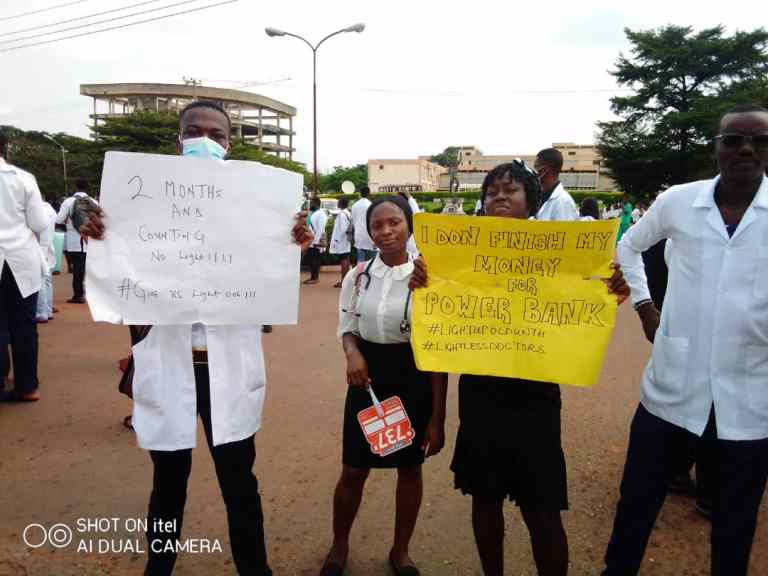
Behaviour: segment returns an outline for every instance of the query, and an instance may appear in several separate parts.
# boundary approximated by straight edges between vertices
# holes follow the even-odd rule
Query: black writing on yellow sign
[[[590,232],[588,233],[579,233],[577,237],[576,249],[583,250],[597,250],[604,251],[610,246],[609,241],[613,236],[613,232]]]
[[[421,344],[421,348],[426,352],[510,352],[526,353],[546,354],[544,346],[540,344],[532,344],[523,342],[511,341],[487,342],[435,342],[429,340]]]
[[[469,319],[497,319],[509,325],[512,321],[511,301],[507,298],[487,297],[479,297],[471,295],[450,297],[451,296],[442,296],[434,292],[428,292],[425,300],[426,304],[425,315],[432,315],[437,312],[445,316],[456,316]]]
[[[583,300],[576,300],[556,302],[549,301],[543,303],[535,298],[525,298],[523,314],[523,321],[540,324],[549,324],[558,326],[569,325],[592,325],[604,328],[604,323],[600,316],[605,307],[605,303],[596,303]]]
[[[200,230],[191,231],[178,228],[172,228],[157,230],[150,230],[146,225],[141,225],[138,230],[138,237],[143,242],[161,241],[170,242],[186,242],[190,243],[195,242],[205,244],[205,233]]]
[[[211,184],[179,183],[165,180],[165,198],[171,200],[213,200],[222,198],[222,190]]]
[[[532,278],[509,278],[507,284],[507,291],[511,293],[518,292],[522,292],[530,294],[534,296],[538,294],[537,282],[536,278]]]
[[[539,258],[530,256],[510,257],[505,257],[475,254],[474,271],[493,275],[500,274],[511,274],[523,276],[535,275],[553,277],[557,271],[557,269],[562,260],[559,258]]]
[[[435,233],[434,238],[430,239],[429,232],[430,228],[422,225],[421,230],[421,242],[425,244],[429,244],[431,240],[438,245],[452,245],[477,246],[480,235],[480,229],[478,226],[456,227],[452,227],[448,229],[434,228]]]
[[[521,251],[561,251],[565,249],[566,241],[566,236],[565,232],[540,233],[511,231],[490,231],[490,248],[508,248]]]

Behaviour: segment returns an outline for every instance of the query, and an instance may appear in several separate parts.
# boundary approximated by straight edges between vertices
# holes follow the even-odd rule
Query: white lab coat
[[[196,390],[192,354],[191,325],[179,326],[153,326],[146,338],[133,347],[135,370],[133,384],[133,423],[139,446],[149,450],[171,451],[195,447],[197,424]],[[264,401],[266,378],[261,338],[261,326],[205,326],[210,379],[212,441],[215,446],[242,440],[251,436],[260,428]]]
[[[640,221],[629,229],[618,244],[618,256],[635,302],[650,298],[641,253],[664,238],[671,239],[675,246],[664,253],[669,265],[668,287],[651,357],[643,374],[641,401],[644,407],[656,416],[699,435],[704,432],[712,403],[715,407],[718,438],[728,440],[751,440],[768,438],[768,178],[764,177],[760,188],[733,235],[729,237],[713,196],[718,178],[673,187],[659,196]]]
[[[551,195],[547,200],[540,208],[536,215],[536,220],[549,221],[575,221],[579,220],[580,215],[576,205],[573,199],[563,186],[562,183],[558,183]]]
[[[38,241],[35,235],[44,231],[49,225],[41,194],[34,176],[8,163],[0,156],[0,272],[6,261],[16,282],[22,297],[26,298],[40,290],[42,277],[47,268],[41,253]]]
[[[408,240],[406,248],[409,254],[414,257],[418,257],[420,253],[417,247],[414,235],[412,233]],[[414,215],[420,212],[421,210],[417,202],[414,198],[409,196],[408,198],[408,202],[413,214]]]
[[[374,244],[368,233],[366,219],[367,211],[372,202],[367,198],[362,198],[353,204],[351,211],[352,218],[355,230],[354,235],[354,241],[356,249],[375,250]]]
[[[314,233],[314,237],[311,246],[316,247],[320,246],[322,242],[322,238],[325,232],[328,216],[324,209],[320,208],[312,213],[309,220],[310,227]]]
[[[351,215],[348,209],[343,209],[336,215],[330,245],[330,254],[347,254],[351,252],[351,243],[347,236],[347,232],[351,223]]]

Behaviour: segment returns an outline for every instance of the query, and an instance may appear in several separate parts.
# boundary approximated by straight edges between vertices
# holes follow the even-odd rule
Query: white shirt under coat
[[[336,215],[330,245],[330,254],[347,254],[351,252],[351,243],[347,236],[347,232],[351,223],[351,215],[348,209],[343,209]]]
[[[407,297],[409,293],[408,284],[415,265],[412,260],[395,267],[387,266],[378,254],[369,268],[370,284],[362,273],[368,262],[351,269],[343,280],[339,302],[339,325],[337,334],[340,339],[345,333],[354,333],[364,340],[374,343],[383,344],[404,343],[410,341],[410,332],[403,333],[400,328],[404,317],[410,322],[412,308],[412,298]],[[356,285],[358,274],[361,280]],[[406,301],[409,307],[406,312]]]
[[[55,227],[57,214],[54,208],[47,202],[43,202],[44,208],[49,221],[48,227],[38,234],[40,248],[47,270],[46,274],[50,274],[56,266],[56,255],[54,243],[55,233]]]
[[[192,325],[177,326],[153,326],[145,339],[133,347],[135,370],[133,384],[133,424],[139,446],[148,450],[173,451],[195,447],[197,435],[196,387],[192,355]],[[205,330],[210,386],[212,441],[215,446],[246,439],[257,432],[261,424],[266,382],[261,326],[205,326]]]
[[[352,219],[355,231],[354,236],[355,247],[358,249],[371,250],[375,250],[374,244],[367,231],[367,223],[366,219],[367,211],[372,202],[367,198],[362,198],[353,204],[351,211]]]
[[[57,225],[66,223],[66,235],[65,239],[64,250],[70,252],[87,252],[87,242],[81,236],[78,230],[76,230],[72,222],[72,212],[76,199],[82,197],[90,197],[84,192],[77,192],[67,199],[61,205],[56,221]]]
[[[752,440],[768,438],[768,178],[764,177],[761,186],[730,239],[713,196],[718,178],[672,187],[659,196],[646,213],[622,238],[618,246],[618,257],[631,290],[633,303],[650,298],[641,253],[665,238],[672,240],[674,248],[664,252],[669,266],[668,287],[651,357],[643,374],[641,402],[646,409],[660,418],[700,435],[705,429],[712,404],[715,408],[718,438],[728,440]]]
[[[560,182],[558,183],[550,196],[542,205],[536,215],[536,220],[549,221],[575,221],[579,220],[580,215],[577,207],[573,199]]]
[[[47,229],[50,223],[36,180],[33,175],[6,162],[4,158],[0,156],[0,272],[6,262],[24,299],[40,290],[43,275],[46,271],[47,265],[44,261],[36,235]]]

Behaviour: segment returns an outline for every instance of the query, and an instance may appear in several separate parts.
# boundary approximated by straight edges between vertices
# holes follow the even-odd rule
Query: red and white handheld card
[[[379,402],[370,386],[368,389],[374,405],[358,413],[358,421],[373,453],[383,457],[398,451],[411,445],[415,436],[410,420],[401,400],[397,395]]]

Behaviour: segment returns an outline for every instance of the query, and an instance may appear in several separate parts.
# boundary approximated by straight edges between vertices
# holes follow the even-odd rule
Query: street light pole
[[[365,28],[365,24],[360,23],[341,29],[326,36],[315,45],[313,45],[306,39],[298,35],[269,27],[265,29],[266,34],[271,37],[284,36],[290,36],[299,39],[309,46],[313,53],[313,196],[319,196],[319,180],[317,162],[317,86],[316,73],[317,51],[322,44],[330,38],[336,35],[347,32],[355,32],[359,33],[363,32]]]
[[[66,197],[68,194],[68,183],[66,161],[66,153],[68,152],[64,146],[57,142],[54,138],[47,134],[43,134],[44,137],[51,141],[60,148],[62,156],[63,173],[64,187],[64,193]]]

